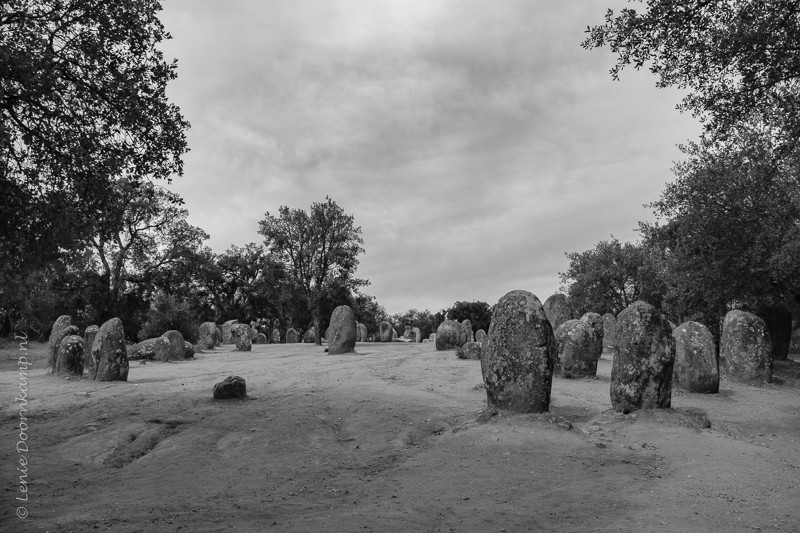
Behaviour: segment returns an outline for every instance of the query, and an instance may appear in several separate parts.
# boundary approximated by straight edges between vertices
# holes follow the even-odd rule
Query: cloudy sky
[[[192,124],[184,176],[175,180],[173,189],[185,198],[191,222],[207,231],[214,251],[260,241],[257,222],[283,205],[302,209],[329,196],[356,219],[366,243],[358,274],[372,283],[364,289],[392,314],[412,308],[437,311],[459,300],[495,302],[509,290],[528,289],[543,301],[559,287],[558,273],[567,269],[566,252],[586,250],[611,236],[635,241],[637,221],[653,218],[643,204],[656,200],[680,155],[676,145],[699,135],[697,121],[674,110],[681,94],[657,88],[650,72],[625,71],[619,83],[608,76],[615,57],[607,50],[584,51],[580,46],[587,26],[601,22],[605,9],[627,5],[619,0],[261,0],[166,0],[161,19],[173,37],[163,48],[167,57],[178,59],[178,76],[167,93]]]

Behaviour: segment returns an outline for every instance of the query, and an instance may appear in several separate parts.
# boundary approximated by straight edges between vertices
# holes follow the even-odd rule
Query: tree
[[[321,345],[322,333],[320,319],[323,300],[326,294],[336,286],[354,290],[369,282],[355,278],[359,254],[364,253],[360,227],[354,226],[354,218],[346,213],[330,198],[326,196],[326,201],[312,204],[308,213],[301,209],[291,209],[285,206],[280,206],[278,217],[265,212],[265,219],[259,222],[259,233],[264,236],[266,246],[271,257],[283,264],[306,298],[309,308],[312,312],[317,344]]]
[[[176,77],[176,63],[166,63],[157,45],[169,37],[156,15],[161,8],[159,0],[7,0],[0,11],[0,193],[4,200],[0,206],[0,261],[6,267],[1,274],[17,271],[30,262],[35,266],[48,263],[62,250],[78,247],[87,227],[92,227],[92,215],[103,210],[114,190],[115,180],[123,176],[135,184],[146,179],[165,179],[182,174],[182,156],[187,150],[185,131],[189,126],[176,106],[167,102],[166,84]]]
[[[661,306],[665,288],[661,272],[660,258],[656,251],[641,244],[622,243],[612,236],[612,240],[599,242],[594,248],[583,252],[574,252],[565,254],[570,262],[565,273],[558,274],[574,311],[579,314],[590,312],[617,314],[634,302],[641,299],[657,307]]]
[[[469,319],[474,331],[481,329],[488,332],[492,314],[492,308],[488,303],[480,301],[465,302],[467,301],[456,301],[451,308],[446,311],[447,318],[461,322],[466,319]]]
[[[617,15],[612,9],[607,12],[604,23],[587,29],[589,35],[582,45],[587,49],[608,46],[618,57],[611,73],[615,80],[624,68],[631,65],[637,70],[646,65],[659,78],[658,87],[676,86],[690,91],[678,108],[690,111],[704,120],[712,138],[725,138],[730,128],[756,115],[780,131],[782,141],[790,150],[800,138],[800,86],[798,80],[800,72],[800,4],[797,0],[649,0],[641,13],[632,8],[622,9]]]

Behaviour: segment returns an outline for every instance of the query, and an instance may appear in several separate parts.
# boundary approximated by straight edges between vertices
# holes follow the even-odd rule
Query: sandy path
[[[784,383],[761,388],[724,383],[721,395],[673,394],[673,409],[626,416],[611,413],[608,391],[611,362],[603,358],[597,379],[554,381],[551,413],[539,415],[488,416],[478,361],[459,361],[452,352],[435,352],[430,344],[358,344],[358,354],[330,356],[310,345],[255,345],[252,353],[237,353],[226,347],[185,362],[132,364],[128,384],[69,381],[47,374],[41,362],[29,372],[30,516],[23,522],[15,516],[17,489],[9,483],[0,519],[3,531],[576,531],[800,531],[800,389],[797,378],[778,373]],[[14,481],[18,411],[12,399],[19,373],[9,370],[0,372],[0,387],[6,392],[0,461],[5,478]],[[247,379],[249,400],[213,402],[211,386],[232,373]]]

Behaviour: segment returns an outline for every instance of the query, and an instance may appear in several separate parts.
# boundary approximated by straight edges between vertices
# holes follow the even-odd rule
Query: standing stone
[[[576,378],[596,375],[597,367],[600,354],[597,348],[598,344],[596,332],[588,322],[582,320],[572,319],[561,324],[555,332],[555,339],[558,358],[556,367],[564,378]]]
[[[714,340],[710,331],[703,325],[697,322],[689,321],[678,326],[673,332],[675,340],[675,361],[673,371],[673,385],[689,392],[706,393],[719,393],[719,374]]]
[[[414,335],[412,331],[411,326],[406,326],[402,337],[405,339],[410,341],[414,339]]]
[[[391,326],[391,333],[390,331],[391,337],[391,341],[393,341],[397,339],[398,335],[396,329],[393,327],[395,326]]]
[[[672,375],[674,362],[675,343],[668,320],[652,306],[642,301],[636,301],[620,313],[617,319],[617,353],[613,361],[610,392],[612,406],[616,411],[626,413],[640,409],[657,408],[669,408],[671,404]]]
[[[89,373],[90,379],[100,381],[127,381],[129,366],[123,326],[121,320],[115,317],[107,321],[100,326],[92,346],[92,358]]]
[[[221,327],[222,331],[222,344],[232,344],[234,341],[232,337],[232,326],[238,323],[238,320],[230,320],[223,323]]]
[[[287,330],[286,337],[286,343],[297,343],[298,341],[298,336],[297,332],[294,328],[290,328]]]
[[[335,308],[331,316],[330,323],[328,341],[328,354],[340,354],[353,352],[356,344],[356,324],[354,312],[348,305],[342,305]]]
[[[217,325],[213,322],[203,322],[198,329],[198,340],[197,345],[201,351],[202,350],[212,349],[216,346]]]
[[[438,327],[435,336],[436,350],[439,351],[457,349],[464,345],[466,341],[466,337],[462,325],[453,320],[444,320]]]
[[[84,339],[76,335],[68,335],[62,339],[59,348],[55,372],[60,376],[67,376],[82,377],[84,369],[84,354],[83,349]]]
[[[358,342],[367,342],[369,337],[367,328],[365,324],[361,323],[357,323],[358,338],[357,336]]]
[[[486,336],[486,332],[482,329],[480,329],[476,332],[475,337],[475,341],[482,344],[484,343]]]
[[[263,333],[258,333],[256,340],[254,342],[253,340],[254,344],[268,344],[268,340],[267,336]]]
[[[456,349],[456,353],[457,357],[461,359],[476,360],[480,360],[481,356],[481,344],[477,342],[471,341],[466,343],[460,347]]]
[[[306,343],[315,343],[316,341],[316,336],[314,327],[313,326],[310,328],[304,333],[303,338],[303,342]]]
[[[236,351],[251,351],[252,347],[252,343],[248,334],[240,335],[240,336],[236,337]]]
[[[539,299],[529,291],[517,290],[508,293],[499,300],[494,309],[489,330],[481,354],[481,368],[489,405],[517,412],[545,412],[549,410],[553,371],[557,356],[553,331]]]
[[[278,328],[274,328],[271,334],[271,343],[277,344],[281,342],[281,334],[279,329]]]
[[[568,301],[566,295],[559,293],[549,296],[543,306],[545,313],[554,331],[564,322],[573,318],[573,313]]]
[[[129,361],[144,360],[152,360],[156,359],[155,348],[155,343],[158,338],[152,338],[127,347],[128,359]]]
[[[602,354],[603,349],[604,325],[602,316],[597,313],[589,312],[583,315],[580,320],[588,324],[592,328],[593,334],[592,357],[596,358],[594,362],[596,367],[596,360],[598,360]]]
[[[412,329],[413,339],[415,343],[421,343],[422,341],[422,333],[419,327],[413,327]]]
[[[183,336],[178,330],[168,330],[161,336],[166,338],[169,342],[172,353],[172,359],[179,360],[186,358],[185,347],[185,341]]]
[[[435,345],[437,337],[436,333],[431,333],[429,336],[429,340]]]
[[[193,344],[187,341],[184,342],[185,352],[185,357],[186,359],[193,358],[195,354],[195,348]]]
[[[91,325],[86,328],[83,335],[84,343],[83,349],[84,357],[84,369],[87,370],[91,367],[91,350],[92,344],[100,327],[96,325]]]
[[[465,342],[474,342],[474,336],[471,322],[468,318],[462,321],[461,325],[464,331]]]
[[[379,326],[380,342],[392,342],[392,334],[394,329],[390,323],[385,321],[382,321]]]
[[[603,353],[613,356],[616,352],[616,320],[613,314],[609,313],[603,314]]]
[[[219,347],[222,343],[223,337],[223,333],[222,329],[220,325],[216,326],[217,333],[215,341],[215,345]]]
[[[61,341],[66,336],[65,329],[71,325],[71,315],[61,315],[56,320],[52,327],[48,343],[48,365],[51,372],[55,371],[56,364]]]
[[[222,381],[214,385],[213,390],[213,399],[236,399],[246,397],[246,383],[243,377],[237,376],[229,376]],[[249,337],[245,340],[249,341]]]
[[[155,360],[163,362],[171,361],[176,359],[170,341],[165,337],[163,336],[156,339],[153,344],[153,351]]]
[[[231,341],[235,344],[237,343],[239,338],[241,337],[245,338],[252,343],[250,335],[250,326],[242,323],[232,324],[230,330]]]
[[[724,319],[722,335],[720,341],[719,370],[721,375],[731,380],[743,382],[771,382],[773,368],[772,349],[771,341],[764,320],[749,312],[738,310],[728,311]]]

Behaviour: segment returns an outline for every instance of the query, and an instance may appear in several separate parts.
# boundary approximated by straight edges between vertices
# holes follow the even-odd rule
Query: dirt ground
[[[609,410],[610,358],[602,357],[597,379],[554,380],[550,413],[535,415],[493,415],[487,410],[478,361],[458,360],[453,351],[436,352],[431,344],[358,344],[355,354],[330,356],[314,345],[255,345],[250,353],[235,352],[229,345],[177,363],[132,362],[128,382],[103,383],[59,378],[47,373],[43,345],[28,344],[28,359],[38,359],[27,371],[27,453],[15,450],[21,429],[17,345],[0,350],[0,387],[3,403],[0,460],[4,484],[0,531],[201,532],[225,531],[336,532],[376,531],[495,532],[538,531],[711,532],[800,531],[800,364],[790,361],[777,367],[776,383],[760,387],[723,382],[719,395],[702,395],[673,391],[673,409],[621,415]],[[247,400],[213,401],[212,386],[231,374],[247,380]],[[19,502],[20,456],[27,458],[28,502]],[[29,514],[24,520],[16,516],[22,506]]]

